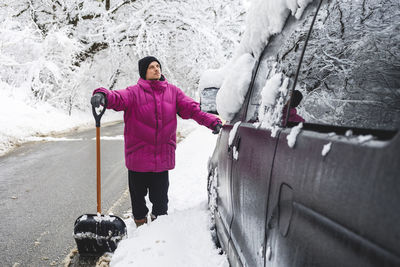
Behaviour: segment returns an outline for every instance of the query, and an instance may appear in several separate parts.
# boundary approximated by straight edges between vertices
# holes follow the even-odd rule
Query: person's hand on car
[[[215,134],[219,134],[220,131],[222,127],[222,124],[218,123],[215,127],[212,133]]]
[[[101,105],[104,106],[105,104],[105,95],[102,93],[95,93],[91,98],[91,105],[95,107],[96,108],[97,108]]]

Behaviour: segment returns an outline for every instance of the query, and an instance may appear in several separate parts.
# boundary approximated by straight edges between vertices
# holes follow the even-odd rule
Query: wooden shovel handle
[[[100,122],[101,118],[105,111],[107,106],[107,98],[105,98],[105,103],[103,107],[103,108],[99,114],[98,115],[94,106],[92,106],[92,112],[95,119],[96,125],[96,146],[97,162],[96,167],[97,165],[97,212],[101,214],[101,176],[100,155]]]
[[[101,175],[100,156],[100,127],[96,127],[96,146],[97,162],[96,167],[97,165],[97,212],[101,214]]]

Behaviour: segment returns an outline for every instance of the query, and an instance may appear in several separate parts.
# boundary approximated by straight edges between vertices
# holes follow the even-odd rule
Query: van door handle
[[[236,145],[236,151],[239,151],[241,141],[241,137],[238,137],[238,139]]]
[[[236,142],[233,142],[235,143],[229,146],[228,147],[228,153],[230,153],[231,152],[233,147],[236,147],[236,151],[239,151],[239,149],[241,141],[241,137],[237,137],[236,140]]]

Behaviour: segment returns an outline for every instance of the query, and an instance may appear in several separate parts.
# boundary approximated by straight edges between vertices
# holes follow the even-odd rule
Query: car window
[[[398,129],[400,120],[400,12],[398,0],[341,1],[333,0],[326,3],[320,9],[308,43],[296,86],[303,94],[304,98],[298,109],[300,114],[309,122],[321,124],[391,130]]]
[[[282,32],[270,38],[269,42],[262,54],[251,94],[246,117],[246,121],[251,122],[265,122],[267,127],[280,124],[283,107],[286,103],[289,88],[293,85],[294,80],[297,68],[306,37],[316,10],[317,5],[314,3],[307,8],[300,19],[290,16],[287,20],[284,28]]]

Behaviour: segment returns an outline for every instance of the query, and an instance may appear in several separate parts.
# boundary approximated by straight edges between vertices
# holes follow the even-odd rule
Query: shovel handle
[[[101,171],[100,142],[100,121],[106,109],[107,102],[106,102],[101,112],[98,114],[94,106],[92,106],[92,112],[96,122],[96,156],[97,176],[97,213],[101,213]]]
[[[97,169],[97,212],[101,214],[101,176],[100,151],[100,127],[96,127],[96,151],[97,157],[96,155],[97,165],[96,163]]]
[[[96,108],[92,105],[92,112],[95,119],[96,125],[96,127],[100,127],[100,122],[101,118],[103,115],[106,109],[107,105],[107,100],[106,100],[102,110],[99,114],[96,112]]]

